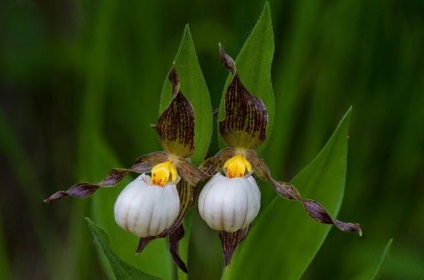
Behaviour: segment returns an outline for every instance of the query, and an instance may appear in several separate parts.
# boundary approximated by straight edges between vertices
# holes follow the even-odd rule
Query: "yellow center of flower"
[[[177,180],[178,175],[177,170],[173,162],[169,160],[162,163],[158,164],[153,167],[151,172],[152,176],[151,181],[153,185],[161,186],[162,187],[169,183],[174,181]]]
[[[223,167],[228,178],[240,177],[244,176],[252,171],[252,167],[250,163],[243,155],[239,154],[238,154],[231,158],[226,161]]]

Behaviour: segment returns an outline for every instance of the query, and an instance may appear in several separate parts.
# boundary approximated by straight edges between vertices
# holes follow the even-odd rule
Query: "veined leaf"
[[[109,263],[114,275],[116,279],[120,279],[124,280],[128,279],[138,279],[155,280],[159,280],[160,278],[154,276],[143,272],[132,266],[128,264],[116,255],[109,246],[109,240],[106,232],[95,224],[93,221],[88,218],[86,218],[87,221],[95,242],[100,250],[106,257]]]
[[[252,225],[251,231],[234,256],[232,263],[224,273],[224,279],[299,279],[302,275],[318,251],[326,237],[331,227],[318,223],[309,217],[299,204],[276,197],[269,205],[264,205],[262,211]],[[334,218],[340,208],[344,190],[346,170],[348,129],[351,109],[349,109],[328,142],[315,159],[293,179],[292,183],[299,191],[304,198],[311,198],[321,203]],[[264,262],[264,257],[270,261]]]
[[[199,164],[203,161],[209,146],[212,130],[212,108],[208,89],[199,64],[190,32],[189,26],[187,24],[174,62],[176,71],[179,77],[181,91],[191,104],[194,110],[195,124],[195,133],[194,137],[195,153],[191,158],[194,164]],[[172,98],[172,87],[167,75],[161,94],[160,113],[162,113],[169,104]]]
[[[257,22],[237,57],[236,62],[236,69],[241,81],[250,94],[262,100],[266,107],[268,114],[268,125],[266,135],[269,137],[273,123],[274,111],[274,97],[271,80],[271,66],[274,50],[274,40],[270,7],[267,1]],[[233,76],[230,74],[225,86],[223,95],[219,109],[219,114],[218,121],[223,120],[225,115],[224,102],[224,98],[227,88],[231,81]],[[263,149],[264,143],[261,147]]]

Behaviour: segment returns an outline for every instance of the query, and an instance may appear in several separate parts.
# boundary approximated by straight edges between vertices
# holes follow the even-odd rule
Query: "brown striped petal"
[[[262,179],[269,182],[273,187],[276,192],[281,196],[290,200],[294,200],[300,202],[303,206],[308,215],[318,222],[326,224],[331,224],[335,226],[340,230],[346,232],[357,232],[361,237],[362,233],[360,225],[356,223],[352,223],[344,222],[337,220],[331,217],[327,210],[317,202],[311,199],[306,199],[302,198],[298,190],[292,185],[288,183],[276,181],[271,177],[269,169],[264,161],[253,151],[249,151],[246,153],[246,157],[250,162],[254,170],[254,173]]]
[[[203,181],[209,178],[210,177],[207,173],[200,169],[195,166],[187,159],[180,158],[176,163],[177,167],[178,173],[189,185],[193,186],[197,186],[199,182]]]
[[[230,264],[232,256],[235,250],[240,243],[244,240],[247,235],[249,231],[249,227],[247,227],[231,233],[230,232],[220,231],[219,234],[221,241],[224,258],[225,267],[226,266]]]
[[[172,84],[173,90],[173,99],[169,105],[160,116],[157,124],[152,127],[158,132],[159,139],[164,150],[170,153],[183,158],[189,157],[193,154],[195,149],[194,144],[194,112],[192,106],[179,89],[179,79],[175,67],[172,67],[170,71],[169,78]]]
[[[230,147],[224,149],[219,152],[214,156],[207,159],[203,162],[199,168],[205,172],[210,176],[214,175],[215,174],[221,170],[225,162],[230,158],[234,156],[236,152],[234,148]]]
[[[268,121],[268,116],[266,108],[263,102],[258,98],[252,96],[242,83],[239,76],[236,72],[235,63],[222,48],[220,50],[221,60],[230,72],[231,71],[234,75],[234,76],[228,88],[224,99],[225,109],[225,119],[219,122],[219,130],[222,137],[229,146],[247,149],[256,149],[266,138],[266,132]]]

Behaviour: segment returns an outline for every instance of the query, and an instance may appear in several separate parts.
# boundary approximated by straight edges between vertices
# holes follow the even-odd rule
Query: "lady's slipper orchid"
[[[187,268],[178,254],[178,243],[184,235],[182,220],[185,214],[194,201],[194,190],[197,184],[208,177],[204,172],[191,164],[188,158],[194,153],[194,112],[190,103],[179,90],[179,81],[174,65],[169,72],[169,79],[172,84],[172,101],[160,116],[157,124],[153,126],[158,134],[164,152],[156,152],[139,157],[130,169],[115,168],[111,170],[104,180],[96,184],[88,183],[77,183],[66,191],[59,191],[43,201],[50,203],[62,198],[69,196],[80,198],[88,197],[101,187],[112,187],[121,181],[125,176],[131,172],[142,174],[125,187],[118,197],[114,207],[115,220],[120,227],[141,238],[136,253],[140,253],[149,242],[155,239],[169,236],[171,254],[175,262],[183,271],[187,272]],[[145,174],[151,172],[151,177]]]
[[[235,61],[220,48],[220,58],[226,68],[234,75],[224,98],[225,110],[225,118],[219,122],[219,131],[226,144],[229,146],[204,162],[201,167],[204,171],[213,177],[206,184],[199,197],[199,210],[201,216],[211,228],[218,230],[223,249],[225,265],[229,265],[233,253],[240,242],[244,240],[248,232],[250,224],[257,215],[260,205],[260,194],[252,173],[271,184],[276,192],[281,196],[302,203],[306,211],[312,218],[321,223],[334,225],[342,231],[362,233],[359,224],[341,222],[332,218],[320,204],[313,200],[302,198],[295,187],[287,183],[276,181],[271,177],[269,169],[265,163],[254,150],[266,140],[266,130],[268,123],[268,115],[264,103],[258,98],[251,95],[242,83],[236,70]]]

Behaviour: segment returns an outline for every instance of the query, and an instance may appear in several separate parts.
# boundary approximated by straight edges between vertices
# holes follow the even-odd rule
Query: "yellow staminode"
[[[252,171],[252,167],[250,163],[243,155],[239,154],[238,154],[233,157],[227,160],[224,165],[223,167],[225,170],[227,178],[242,177],[244,176]]]
[[[168,160],[162,163],[158,164],[153,167],[151,172],[152,176],[151,181],[153,185],[161,186],[162,187],[169,183],[177,180],[177,176],[178,176],[177,170],[173,162]]]

